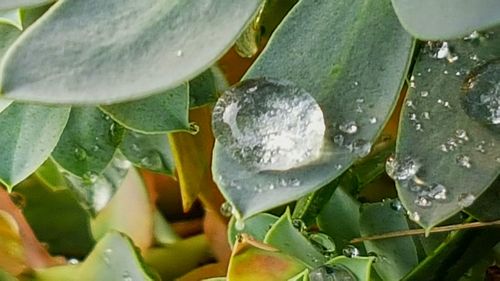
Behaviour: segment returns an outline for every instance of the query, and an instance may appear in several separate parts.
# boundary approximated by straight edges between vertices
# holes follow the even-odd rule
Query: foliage
[[[496,0],[465,1],[355,0],[241,0],[157,1],[107,0],[79,1],[1,0],[0,5],[0,182],[5,188],[0,189],[0,280],[392,280],[481,280],[498,277],[500,162],[500,7]]]

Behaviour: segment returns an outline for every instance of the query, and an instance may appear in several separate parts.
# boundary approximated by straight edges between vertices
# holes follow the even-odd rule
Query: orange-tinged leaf
[[[226,220],[222,220],[218,212],[211,210],[207,210],[205,215],[204,222],[204,232],[209,242],[213,252],[218,261],[226,265],[226,268],[231,256],[231,250],[230,245],[227,238],[228,226]]]
[[[227,265],[221,263],[218,263],[214,264],[209,264],[198,268],[179,278],[175,281],[196,281],[203,280],[211,278],[214,278],[226,275]]]
[[[294,258],[279,251],[268,245],[252,240],[249,236],[243,235],[237,242],[233,250],[233,254],[229,266],[227,277],[228,281],[252,281],[256,280],[263,281],[286,280],[298,274],[304,270],[305,266]]]
[[[19,231],[19,227],[12,216],[7,212],[0,210],[0,268],[12,275],[18,275],[26,269],[26,262],[22,242]]]
[[[204,106],[190,110],[190,115],[191,121],[195,122],[199,127],[198,133],[193,135],[188,133],[182,132],[173,133],[169,134],[169,138],[176,165],[179,183],[180,183],[184,211],[188,211],[196,200],[201,192],[203,192],[205,204],[207,208],[212,208],[209,206],[218,206],[224,201],[218,192],[216,186],[212,180],[211,167],[210,169],[214,139],[211,129],[211,110],[210,106]]]
[[[19,237],[22,243],[23,258],[25,261],[28,268],[43,268],[57,265],[62,263],[62,259],[52,257],[37,239],[31,228],[22,213],[11,200],[8,193],[2,188],[0,188],[0,211],[2,211],[4,220],[8,220],[11,229],[18,229]],[[0,256],[3,254],[0,250]]]

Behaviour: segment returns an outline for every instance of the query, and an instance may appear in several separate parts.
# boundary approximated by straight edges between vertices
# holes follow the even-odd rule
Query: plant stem
[[[354,244],[363,242],[364,241],[369,241],[387,239],[401,237],[419,235],[425,235],[425,229],[413,229],[409,230],[390,232],[382,234],[365,237],[356,238],[351,240],[350,243]],[[475,222],[462,224],[450,225],[438,227],[433,228],[429,233],[433,233],[448,232],[458,230],[477,228],[480,228],[496,226],[500,226],[500,220],[495,221],[487,222]]]

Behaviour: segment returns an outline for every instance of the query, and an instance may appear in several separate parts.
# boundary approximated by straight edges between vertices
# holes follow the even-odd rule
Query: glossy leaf
[[[335,180],[318,190],[313,192],[297,201],[294,210],[292,214],[292,219],[297,219],[301,220],[308,226],[316,222],[316,218],[321,212],[325,206],[330,200],[333,195],[339,184],[339,180]]]
[[[343,256],[339,256],[330,260],[325,264],[332,265],[342,265],[348,268],[356,277],[358,281],[367,281],[371,280],[371,268],[373,263],[375,259],[372,257],[360,257],[348,258]]]
[[[2,0],[0,3],[0,10],[5,10],[23,7],[29,7],[40,6],[47,3],[54,2],[54,0]]]
[[[183,85],[165,92],[144,98],[140,100],[132,101],[105,106],[101,106],[101,109],[110,115],[114,120],[130,130],[148,134],[155,134],[173,131],[189,130],[190,128],[188,117],[188,93],[189,89],[186,83]]]
[[[122,142],[120,145],[120,150],[127,159],[132,162],[135,166],[147,169],[156,172],[163,173],[169,175],[173,175],[175,166],[167,134],[162,134],[148,135],[135,132],[129,130],[125,130]]]
[[[296,258],[310,268],[314,268],[322,264],[326,261],[325,256],[317,250],[305,236],[298,230],[294,227],[289,210],[287,210],[285,214],[274,224],[265,236],[264,242]]]
[[[245,236],[235,245],[229,266],[227,280],[230,281],[243,281],[260,280],[264,281],[283,280],[291,278],[304,270],[305,266],[292,257],[269,246],[252,240]]]
[[[279,218],[275,216],[270,214],[265,213],[261,213],[244,221],[244,226],[241,230],[236,228],[236,221],[233,217],[230,221],[228,227],[228,240],[232,247],[235,243],[239,234],[245,233],[257,241],[263,241],[267,233],[273,225]]]
[[[89,173],[100,174],[112,160],[116,150],[122,139],[123,129],[107,116],[98,109],[94,107],[72,107],[70,117],[58,144],[52,154],[53,159],[64,169],[78,176],[82,177]]]
[[[143,265],[139,254],[130,240],[122,234],[113,231],[107,234],[99,241],[83,263],[76,265],[66,265],[37,271],[34,280],[39,281],[66,281],[89,280],[101,281],[114,280],[125,280],[129,279],[142,281],[149,280],[156,280]]]
[[[371,145],[379,134],[395,105],[412,52],[413,41],[398,23],[389,1],[303,1],[296,5],[273,35],[267,47],[245,76],[245,78],[270,77],[289,81],[312,95],[323,110],[327,130],[324,150],[321,157],[306,165],[283,171],[253,171],[236,159],[217,141],[214,150],[213,172],[217,183],[225,197],[236,207],[236,215],[245,218],[260,212],[300,198],[330,182],[337,177],[355,161],[368,153]],[[298,188],[293,188],[288,185],[277,187],[275,182],[293,180],[301,182]],[[341,128],[348,124],[355,124],[350,134],[341,132]],[[341,145],[334,144],[333,140],[339,135],[344,138]],[[240,189],[231,187],[231,182],[240,182]],[[271,183],[276,187],[271,190],[267,188]]]
[[[2,68],[1,92],[10,98],[51,103],[103,104],[140,98],[175,87],[197,75],[214,63],[233,43],[252,17],[260,5],[259,0],[177,2],[173,1],[139,1],[101,0],[97,2],[61,0],[57,2],[36,26],[25,33],[16,44],[5,61]],[[65,46],[64,50],[58,46]]]
[[[491,82],[482,80],[481,75],[477,73],[489,69],[489,75],[493,75],[488,65],[495,66],[500,53],[497,47],[500,42],[500,35],[481,35],[474,39],[449,41],[441,44],[437,42],[428,44],[421,52],[413,71],[412,86],[409,91],[401,115],[401,120],[396,149],[395,165],[400,167],[401,176],[396,175],[399,196],[404,206],[418,223],[426,229],[433,227],[468,206],[490,186],[500,173],[500,161],[497,162],[500,152],[498,124],[488,124],[487,118],[493,118],[498,112],[493,111],[494,99],[483,103],[479,100],[487,100],[487,94],[498,95],[486,88]],[[442,194],[430,195],[425,193],[436,188],[445,190]],[[475,92],[474,86],[468,82],[474,80],[481,93]],[[476,82],[475,77],[481,77]],[[405,175],[405,171],[411,172]]]
[[[410,0],[392,0],[394,8],[403,26],[414,36],[420,39],[432,40],[455,39],[469,34],[476,30],[481,31],[500,24],[500,17],[496,11],[500,9],[500,3],[495,0],[481,0],[477,1],[459,0],[442,0],[437,3],[433,0],[414,1]]]
[[[59,166],[50,157],[36,170],[35,174],[39,180],[49,188],[54,191],[67,189],[67,185],[64,177]]]
[[[360,215],[359,211],[360,203],[349,194],[347,192],[344,187],[338,187],[329,201],[325,206],[317,218],[318,224],[321,230],[330,236],[334,241],[337,249],[342,249],[349,244],[349,241],[360,236],[360,228],[359,223]]]
[[[200,75],[188,82],[189,86],[189,102],[190,108],[200,107],[205,105],[209,103],[213,103],[217,100],[219,93],[224,90],[228,87],[228,83],[220,69],[214,66],[202,73]]]
[[[131,165],[132,164],[119,154],[117,154],[110,164],[106,168],[101,175],[93,173],[87,174],[83,177],[79,177],[67,172],[63,174],[67,181],[68,187],[75,195],[84,208],[88,210],[94,216],[107,205],[122,183]]]
[[[0,130],[2,134],[0,138],[0,147],[2,147],[2,156],[0,159],[0,181],[4,183],[8,188],[11,188],[34,172],[47,159],[57,143],[68,119],[70,109],[65,107],[50,107],[38,105],[30,105],[14,103],[0,113]]]
[[[144,250],[151,246],[153,237],[153,215],[154,207],[151,203],[147,189],[140,175],[137,170],[132,168],[128,172],[121,185],[110,201],[98,214],[91,222],[91,229],[94,237],[97,241],[104,236],[111,230],[115,230],[125,234],[133,241],[135,245]]]
[[[374,267],[380,277],[384,280],[400,280],[414,267],[418,264],[417,250],[411,237],[401,237],[397,238],[375,241],[365,241],[364,244],[367,251],[375,253],[378,257]],[[360,210],[360,219],[359,223],[362,236],[367,237],[382,234],[389,232],[408,230],[409,226],[405,214],[400,210],[395,210],[391,208],[395,201],[387,200],[382,203],[363,204]]]
[[[20,30],[22,30],[21,14],[19,9],[12,9],[14,10],[1,11],[0,9],[0,24],[9,24],[15,27]]]

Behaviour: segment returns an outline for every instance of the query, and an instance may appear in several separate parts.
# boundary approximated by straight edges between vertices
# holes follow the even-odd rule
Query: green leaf
[[[231,247],[235,244],[238,234],[245,233],[249,235],[254,239],[258,241],[263,241],[267,233],[273,225],[279,218],[275,216],[270,214],[265,213],[261,213],[244,221],[244,227],[241,229],[237,229],[236,226],[237,223],[234,217],[230,220],[228,227],[228,240],[231,246]]]
[[[22,26],[21,13],[19,9],[12,9],[14,10],[0,11],[0,24],[9,24],[15,27],[20,30],[24,29],[23,28]]]
[[[171,245],[181,240],[181,239],[170,224],[166,220],[163,216],[158,210],[154,210],[153,224],[154,228],[154,236],[156,244],[165,245]]]
[[[37,25],[24,33],[4,61],[2,69],[1,92],[9,98],[49,103],[106,104],[140,98],[173,88],[194,77],[214,63],[234,42],[249,22],[260,5],[260,0],[212,1],[153,1],[113,0],[83,1],[59,0],[42,18]]]
[[[398,238],[374,241],[365,241],[364,244],[368,252],[374,252],[378,257],[377,262],[373,265],[379,276],[384,280],[400,280],[414,267],[418,264],[417,250],[411,237],[402,237]],[[405,214],[400,210],[395,210],[390,207],[395,202],[391,200],[387,200],[382,203],[363,204],[360,210],[360,219],[359,223],[362,236],[365,237],[396,231],[408,230],[409,226]]]
[[[394,8],[403,26],[414,36],[420,39],[432,40],[449,39],[455,39],[469,34],[476,30],[481,31],[500,24],[500,17],[497,12],[500,8],[500,2],[493,0],[478,0],[474,1],[464,0],[440,0],[438,4],[433,0],[423,0],[419,1],[405,0],[392,0]]]
[[[348,268],[356,276],[358,281],[369,281],[372,279],[370,278],[371,272],[371,267],[375,259],[372,257],[359,257],[349,258],[342,256],[338,256],[329,261],[325,264],[332,265],[342,265]]]
[[[144,250],[151,246],[153,237],[153,213],[154,207],[151,203],[147,189],[140,175],[136,169],[133,168],[128,170],[127,176],[123,180],[122,184],[109,202],[98,214],[91,222],[91,228],[94,239],[98,240],[104,236],[111,230],[115,230],[125,234],[140,248]]]
[[[498,204],[500,201],[500,177],[495,180],[495,181],[470,207],[466,209],[466,212],[470,214],[475,218],[481,221],[491,221],[500,219],[500,204]]]
[[[487,79],[496,79],[500,70],[498,65],[500,36],[492,34],[468,40],[458,40],[442,43],[429,43],[421,52],[414,67],[411,87],[406,98],[406,106],[402,109],[395,159],[390,165],[395,169],[394,174],[400,199],[413,218],[427,230],[445,220],[469,205],[489,187],[500,173],[500,153],[498,124],[493,124],[498,116],[498,91],[487,88],[495,84]],[[440,193],[435,193],[439,189],[446,190]],[[496,33],[500,30],[491,30]]]
[[[347,192],[344,187],[340,187],[335,190],[333,195],[323,209],[317,218],[317,221],[321,231],[322,231],[329,235],[334,241],[337,249],[342,249],[350,243],[350,240],[361,236],[359,222],[360,216],[359,209],[361,204]]]
[[[40,6],[44,4],[54,2],[54,0],[2,0],[0,3],[0,10],[5,10],[23,7],[33,7]]]
[[[84,208],[88,210],[94,216],[107,205],[122,183],[131,165],[121,154],[117,154],[101,175],[93,173],[87,174],[83,177],[79,177],[67,172],[63,174],[66,179],[69,188],[75,195]]]
[[[22,182],[16,189],[16,193],[23,198],[24,206],[22,209],[24,215],[39,240],[47,243],[50,253],[54,255],[62,255],[73,258],[82,258],[88,254],[95,243],[90,232],[90,219],[89,215],[81,206],[70,190],[60,190],[54,191],[42,185],[35,181],[28,180]]]
[[[297,275],[292,278],[288,279],[288,281],[308,281],[309,279],[308,277],[309,273],[309,269],[304,270],[304,271]]]
[[[186,83],[177,88],[139,100],[126,102],[107,106],[101,106],[101,109],[112,117],[116,121],[128,129],[147,134],[164,133],[174,131],[189,130],[190,128],[188,117],[188,93],[189,89]]]
[[[66,107],[50,107],[39,105],[32,105],[13,103],[0,113],[0,130],[2,133],[0,139],[0,147],[2,147],[2,156],[0,159],[0,181],[10,189],[15,185],[33,173],[47,159],[59,140],[69,116],[70,109]]]
[[[12,25],[6,23],[0,22],[0,59],[2,59],[7,50],[14,41],[18,38],[21,33],[19,29]]]
[[[304,222],[308,226],[313,224],[316,220],[316,218],[325,206],[330,200],[333,195],[339,184],[339,180],[335,180],[318,190],[313,192],[297,201],[294,210],[292,214],[292,219],[298,219]]]
[[[236,215],[246,218],[263,211],[297,199],[326,185],[345,171],[353,162],[367,154],[394,107],[408,67],[413,47],[413,41],[400,25],[388,0],[322,1],[302,1],[295,6],[275,32],[265,50],[245,76],[247,78],[270,77],[288,81],[312,95],[323,110],[327,130],[324,151],[319,159],[311,159],[311,163],[283,171],[262,170],[257,172],[240,162],[217,140],[214,150],[213,171],[214,177],[223,194],[236,208]],[[300,182],[298,189],[288,185],[278,185],[280,181]],[[349,133],[340,130],[348,124],[353,124]],[[233,188],[231,182],[240,182],[240,189]],[[343,138],[342,144],[337,140]],[[272,183],[274,188],[268,188]]]
[[[189,86],[189,103],[191,108],[198,107],[211,103],[215,102],[218,97],[218,92],[225,90],[229,83],[225,80],[224,75],[217,67],[213,66],[192,80],[188,82]]]
[[[285,213],[271,228],[267,233],[265,237],[264,242],[296,258],[310,268],[314,268],[323,264],[326,260],[324,255],[318,251],[304,235],[293,226],[289,209]]]
[[[62,190],[67,189],[67,185],[64,177],[59,166],[50,157],[36,170],[35,174],[38,179],[45,185],[53,191]]]
[[[167,134],[162,134],[148,135],[135,132],[129,130],[125,130],[122,142],[120,146],[120,150],[127,159],[132,162],[135,166],[147,169],[156,172],[162,173],[173,176],[175,167],[173,156],[170,147]]]
[[[107,234],[99,241],[93,250],[83,263],[75,266],[59,266],[37,270],[35,276],[35,281],[66,281],[89,280],[101,281],[116,280],[136,280],[140,281],[151,280],[157,280],[157,278],[152,278],[151,275],[142,263],[140,255],[134,246],[128,238],[122,234],[113,231]]]
[[[100,174],[112,160],[118,145],[121,141],[123,129],[97,108],[93,107],[72,107],[70,117],[58,144],[52,154],[53,159],[64,169],[78,176],[82,177],[91,173]]]

